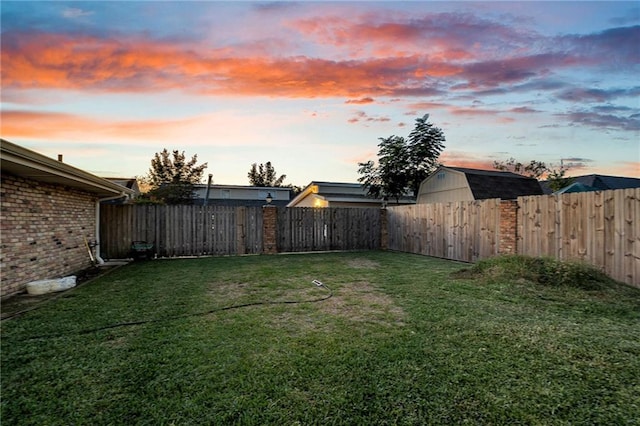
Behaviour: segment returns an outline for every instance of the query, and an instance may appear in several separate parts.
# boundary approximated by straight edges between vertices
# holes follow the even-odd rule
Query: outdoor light
[[[267,204],[271,204],[271,203],[273,199],[271,193],[269,192],[266,197],[266,202]]]

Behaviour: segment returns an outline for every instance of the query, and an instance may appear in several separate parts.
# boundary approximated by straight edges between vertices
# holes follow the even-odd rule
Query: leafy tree
[[[258,165],[253,163],[248,174],[249,181],[251,186],[264,187],[282,187],[283,183],[286,178],[284,174],[278,177],[276,171],[269,160],[267,163]]]
[[[556,191],[572,183],[575,179],[565,176],[570,167],[562,164],[558,168],[540,161],[532,160],[526,165],[516,160],[512,157],[505,161],[494,161],[493,168],[504,171],[510,171],[514,173],[537,179],[541,179],[545,178],[552,191]]]
[[[576,179],[569,177],[565,176],[567,169],[565,168],[561,168],[557,170],[555,169],[549,171],[547,175],[547,180],[548,184],[552,191],[557,191],[571,184]]]
[[[548,171],[547,165],[543,162],[532,160],[526,165],[518,161],[512,157],[505,161],[494,161],[493,166],[495,169],[503,171],[508,171],[525,176],[538,179]]]
[[[372,160],[362,163],[358,163],[358,172],[361,176],[358,180],[366,187],[369,195],[377,198],[386,197],[395,198],[397,203],[400,197],[411,191],[416,197],[421,183],[437,166],[439,156],[444,147],[445,138],[441,129],[427,122],[430,115],[426,114],[422,117],[417,118],[415,126],[409,135],[408,139],[395,135],[385,138],[380,138],[377,164]]]
[[[197,155],[193,155],[188,162],[184,153],[174,149],[171,153],[165,148],[162,152],[156,153],[151,161],[151,165],[146,180],[151,188],[147,195],[152,199],[156,199],[168,204],[188,204],[192,203],[193,193],[193,186],[201,181],[208,163],[197,165]]]

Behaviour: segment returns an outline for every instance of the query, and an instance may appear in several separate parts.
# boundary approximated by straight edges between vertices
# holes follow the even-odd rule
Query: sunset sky
[[[47,2],[1,1],[2,46],[2,138],[51,157],[63,154],[65,162],[103,177],[129,177],[146,175],[153,154],[167,148],[198,155],[199,163],[207,162],[215,183],[245,185],[251,164],[271,161],[278,173],[288,175],[285,182],[305,187],[311,180],[357,182],[357,163],[376,158],[378,137],[408,136],[417,117],[430,113],[430,121],[443,130],[447,142],[440,160],[444,165],[489,168],[494,160],[519,159],[571,164],[573,175],[594,173],[640,177],[640,8],[638,2],[164,2],[131,1]]]

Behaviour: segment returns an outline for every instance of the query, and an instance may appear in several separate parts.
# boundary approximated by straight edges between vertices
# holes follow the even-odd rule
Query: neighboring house
[[[262,206],[268,204],[276,206],[285,206],[290,200],[291,188],[285,187],[263,187],[232,185],[219,185],[215,184],[210,186],[209,191],[207,204],[218,206]],[[204,204],[207,192],[207,184],[199,184],[194,186],[194,204],[200,205]],[[272,200],[268,203],[267,198]]]
[[[2,245],[0,249],[0,296],[7,296],[22,291],[28,282],[71,275],[92,265],[91,255],[101,260],[99,250],[99,205],[101,200],[132,196],[132,190],[4,140],[0,140],[0,157],[1,179],[0,183],[1,211],[0,221]],[[95,246],[95,253],[89,254],[90,246]]]
[[[579,182],[574,182],[557,191],[553,192],[553,194],[575,193],[588,192],[598,191],[598,189],[591,186],[586,185]]]
[[[591,190],[609,190],[635,188],[640,188],[640,179],[629,177],[613,176],[594,174],[580,176],[570,177],[572,180],[569,186],[574,185],[571,189],[565,190],[566,187],[561,189],[558,193],[571,192],[585,192],[578,189]],[[547,181],[543,181],[540,183],[545,194],[550,194],[554,192],[549,187]]]
[[[286,206],[288,207],[370,207],[379,208],[385,205],[386,201],[382,199],[375,199],[367,195],[367,189],[361,184],[353,183],[323,182],[313,181]],[[400,204],[412,204],[416,201],[408,197],[400,199]],[[389,201],[389,205],[395,202]]]
[[[498,198],[506,200],[514,199],[519,196],[536,195],[542,195],[542,190],[539,182],[535,179],[509,172],[472,169],[455,167],[440,166],[421,183],[417,200],[417,204],[442,203],[457,201],[467,201]]]
[[[122,186],[134,192],[126,197],[114,200],[105,201],[104,203],[109,204],[124,204],[131,201],[137,197],[140,193],[140,189],[136,178],[117,178],[105,177],[105,179]]]

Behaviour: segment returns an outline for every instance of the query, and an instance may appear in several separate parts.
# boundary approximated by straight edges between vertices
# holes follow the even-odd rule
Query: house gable
[[[327,182],[312,181],[309,185],[290,202],[286,207],[371,207],[378,208],[382,206],[384,201],[380,199],[373,198],[368,195],[364,185],[357,183]],[[400,204],[413,204],[414,200],[406,198],[400,198]],[[390,199],[389,204],[393,203]]]
[[[432,203],[438,203],[454,201],[470,201],[474,199],[465,174],[463,172],[441,166],[421,183],[417,201],[419,204]]]

